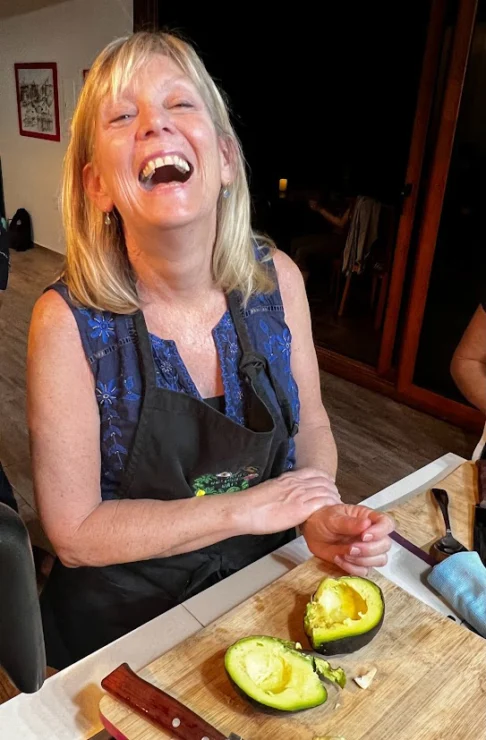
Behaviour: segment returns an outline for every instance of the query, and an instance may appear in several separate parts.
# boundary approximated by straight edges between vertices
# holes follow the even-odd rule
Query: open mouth
[[[158,184],[180,183],[184,183],[188,181],[192,174],[193,168],[191,164],[184,158],[178,155],[168,155],[163,157],[157,157],[147,162],[139,174],[139,180],[141,184],[147,191],[152,191]]]

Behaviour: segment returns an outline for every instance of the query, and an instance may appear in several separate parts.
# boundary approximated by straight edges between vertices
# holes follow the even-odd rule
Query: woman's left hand
[[[389,516],[363,506],[337,504],[322,508],[312,515],[301,527],[302,532],[309,548],[314,555],[325,561],[334,563],[351,575],[366,576],[369,568],[385,566],[387,559],[387,553],[391,546],[391,541],[388,536],[394,529],[394,522]]]

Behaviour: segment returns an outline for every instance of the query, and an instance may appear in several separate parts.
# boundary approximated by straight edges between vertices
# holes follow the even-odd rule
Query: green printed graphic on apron
[[[208,474],[197,477],[192,484],[193,491],[197,497],[227,493],[236,492],[249,488],[249,481],[258,477],[259,472],[257,467],[248,466],[234,473],[226,471],[216,474]]]

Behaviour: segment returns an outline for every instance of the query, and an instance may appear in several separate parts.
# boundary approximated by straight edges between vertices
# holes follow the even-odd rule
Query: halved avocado
[[[376,636],[383,622],[385,610],[385,604],[382,590],[371,580],[354,576],[345,576],[338,578],[325,578],[319,585],[311,601],[307,604],[304,621],[304,628],[314,650],[326,655],[351,653],[365,646]]]
[[[318,671],[314,657],[299,650],[297,644],[266,636],[250,636],[235,642],[225,653],[225,668],[232,682],[248,700],[259,708],[287,712],[295,712],[322,705],[327,699],[327,691],[321,677],[323,672]]]

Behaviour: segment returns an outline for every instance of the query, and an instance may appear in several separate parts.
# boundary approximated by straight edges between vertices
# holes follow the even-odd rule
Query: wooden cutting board
[[[302,622],[305,605],[321,578],[333,571],[316,559],[311,559],[288,573],[195,635],[168,652],[140,672],[143,677],[179,699],[224,733],[236,732],[246,740],[312,740],[324,735],[341,735],[348,740],[478,740],[486,736],[486,641],[435,612],[378,574],[373,572],[372,578],[384,590],[386,614],[382,629],[369,645],[353,655],[331,660],[333,664],[343,666],[348,672],[348,685],[340,695],[340,707],[325,706],[292,715],[274,717],[258,712],[235,693],[225,674],[223,659],[226,648],[235,640],[251,634],[266,634],[299,641],[306,645]],[[133,740],[160,740],[171,737],[105,695],[100,704],[101,713],[120,733],[117,737]],[[374,665],[379,670],[369,690],[359,689],[351,678]]]
[[[477,469],[474,463],[466,462],[461,465],[452,473],[434,486],[446,490],[449,496],[449,511],[452,531],[455,537],[468,549],[472,549],[473,541],[474,507],[478,500],[477,475]],[[428,552],[431,545],[445,534],[445,527],[441,512],[430,490],[415,496],[403,505],[387,512],[395,519],[397,531],[416,545]]]

